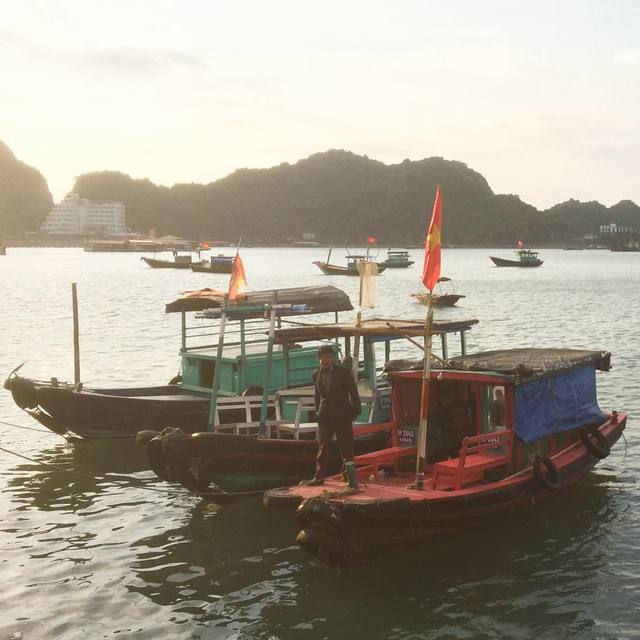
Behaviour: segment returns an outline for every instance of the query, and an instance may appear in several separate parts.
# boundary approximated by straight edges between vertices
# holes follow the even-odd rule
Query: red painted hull
[[[270,507],[296,507],[309,498],[323,498],[323,493],[333,492],[325,498],[338,513],[348,532],[349,537],[362,547],[404,543],[436,531],[460,527],[494,514],[528,506],[559,493],[576,483],[592,470],[598,460],[578,439],[572,445],[551,456],[560,474],[559,486],[551,491],[543,487],[536,478],[532,467],[499,481],[480,483],[457,490],[444,491],[427,489],[420,491],[407,488],[412,476],[407,474],[403,485],[398,477],[375,483],[361,483],[361,492],[349,495],[334,495],[345,490],[345,484],[337,478],[328,479],[321,487],[298,487],[270,491],[265,494],[265,504]],[[621,436],[627,421],[626,414],[619,414],[616,420],[610,420],[600,425],[600,431],[611,448]]]

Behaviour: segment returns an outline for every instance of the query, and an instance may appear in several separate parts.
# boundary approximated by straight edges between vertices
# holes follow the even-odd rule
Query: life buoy
[[[611,447],[599,429],[595,426],[591,426],[580,430],[580,437],[586,449],[594,456],[599,459],[603,459],[609,455]]]
[[[549,457],[537,455],[533,465],[534,474],[537,481],[548,491],[556,491],[560,486],[560,474],[558,469],[554,462]]]

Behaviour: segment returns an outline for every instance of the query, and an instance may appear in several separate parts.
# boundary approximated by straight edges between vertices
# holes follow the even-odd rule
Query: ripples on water
[[[390,551],[365,568],[340,573],[316,566],[292,544],[297,529],[290,513],[265,511],[257,499],[219,509],[156,482],[141,453],[127,441],[68,444],[53,435],[4,428],[1,446],[78,474],[72,475],[0,453],[0,578],[3,588],[0,637],[49,638],[321,638],[360,637],[411,640],[418,638],[640,638],[640,571],[638,527],[638,439],[634,430],[640,410],[638,320],[640,309],[640,254],[543,251],[544,266],[536,270],[494,269],[485,250],[445,250],[443,273],[452,277],[458,291],[467,295],[458,310],[440,312],[441,317],[478,317],[482,322],[469,336],[469,350],[516,346],[568,346],[609,349],[613,354],[613,371],[599,375],[600,406],[632,412],[626,437],[596,471],[562,497],[536,508],[494,519],[486,526],[435,536],[423,545]],[[80,295],[82,374],[84,384],[105,386],[167,382],[178,369],[179,316],[163,314],[163,305],[185,289],[226,285],[226,277],[148,269],[135,254],[88,254],[75,249],[11,249],[0,261],[3,333],[0,342],[0,376],[25,359],[24,374],[32,377],[72,379],[70,281],[78,281]],[[251,288],[327,284],[343,287],[356,299],[357,279],[320,276],[310,262],[323,257],[322,250],[246,249],[243,256]],[[412,270],[387,272],[379,279],[380,315],[421,317],[425,310],[408,296],[418,288],[420,255],[415,252],[418,263]],[[3,391],[0,395],[0,419],[35,427]]]

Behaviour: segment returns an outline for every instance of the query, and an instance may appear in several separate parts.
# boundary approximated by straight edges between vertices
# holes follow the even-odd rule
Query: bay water
[[[450,638],[640,638],[640,439],[636,432],[640,410],[640,254],[598,251],[541,250],[544,266],[534,269],[498,269],[491,264],[489,254],[511,257],[508,250],[444,249],[443,274],[452,278],[457,292],[467,295],[456,309],[437,311],[436,318],[479,318],[468,339],[468,352],[507,347],[577,347],[612,351],[613,371],[597,374],[600,407],[631,413],[625,437],[592,473],[571,490],[547,502],[494,519],[484,526],[437,535],[416,546],[391,550],[360,569],[336,571],[319,566],[293,543],[298,529],[292,513],[266,510],[259,499],[249,499],[221,508],[157,480],[131,439],[68,443],[23,414],[6,391],[0,392],[0,583],[2,587],[0,638],[280,639],[353,638],[385,639]],[[86,386],[112,387],[164,384],[179,371],[180,314],[164,314],[164,306],[183,291],[206,287],[226,288],[229,276],[147,268],[137,254],[86,253],[79,249],[10,248],[0,259],[0,378],[25,360],[21,373],[31,378],[72,380],[73,366],[70,282],[79,283],[82,380]],[[311,262],[326,257],[321,249],[248,248],[241,251],[251,289],[329,284],[343,288],[357,301],[358,278],[323,276]],[[367,316],[422,318],[426,309],[409,295],[420,289],[421,251],[412,251],[416,266],[406,270],[388,270],[378,279],[379,307]],[[412,352],[409,343],[398,352]]]

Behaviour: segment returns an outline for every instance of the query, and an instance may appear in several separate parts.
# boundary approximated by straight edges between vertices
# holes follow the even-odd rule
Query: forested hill
[[[90,200],[121,200],[126,204],[128,225],[142,232],[154,227],[158,233],[201,238],[234,240],[242,236],[244,242],[278,242],[290,238],[299,238],[303,232],[315,233],[319,240],[329,243],[361,243],[368,234],[387,244],[415,244],[422,241],[436,185],[441,184],[445,215],[443,238],[447,244],[510,245],[520,238],[530,245],[560,243],[597,231],[600,224],[614,221],[632,223],[640,229],[640,209],[628,200],[608,209],[598,203],[567,202],[542,212],[513,195],[495,195],[484,178],[461,162],[449,161],[437,157],[389,165],[343,150],[330,150],[292,164],[285,163],[269,169],[241,169],[224,178],[208,184],[177,184],[170,188],[156,185],[148,180],[136,180],[117,172],[89,173],[78,177],[74,190]]]
[[[53,206],[52,198],[45,179],[39,171],[18,160],[11,150],[0,140],[0,240],[27,231],[36,231]]]

